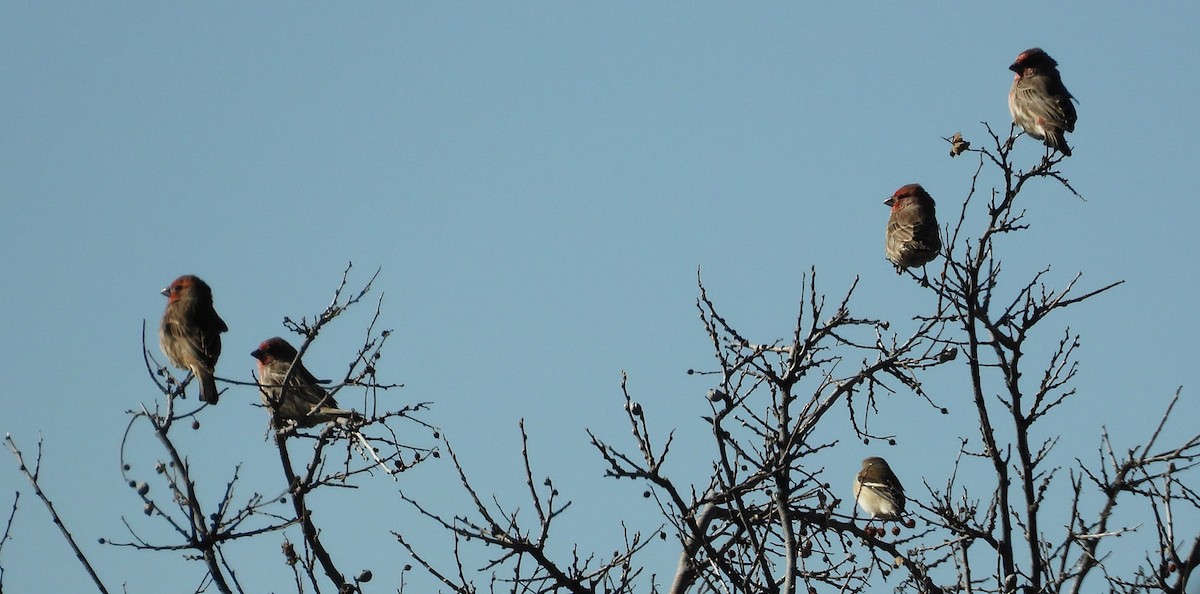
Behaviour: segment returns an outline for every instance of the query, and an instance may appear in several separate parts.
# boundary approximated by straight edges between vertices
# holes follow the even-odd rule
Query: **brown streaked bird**
[[[873,518],[884,519],[896,519],[904,512],[905,506],[904,490],[900,482],[884,459],[880,457],[868,457],[862,461],[862,468],[853,481],[855,499],[860,507]]]
[[[195,275],[182,275],[160,292],[169,299],[159,327],[160,348],[174,366],[190,371],[198,380],[201,400],[212,405],[217,404],[219,396],[214,379],[215,367],[221,352],[221,334],[229,329],[214,309],[211,287]]]
[[[339,409],[335,400],[318,384],[318,380],[296,358],[299,352],[282,337],[274,337],[262,342],[251,354],[257,361],[261,399],[264,405],[274,409],[280,419],[294,423],[300,427],[310,427],[340,418],[356,416],[353,411]],[[283,390],[283,382],[294,362],[296,367]]]
[[[1008,98],[1009,109],[1014,123],[1020,126],[1029,136],[1043,141],[1046,146],[1059,151],[1066,156],[1071,156],[1072,152],[1065,139],[1065,133],[1074,131],[1077,118],[1076,110],[1072,102],[1073,97],[1063,84],[1056,61],[1039,48],[1032,48],[1022,52],[1009,67],[1015,74]]]
[[[886,232],[885,252],[887,259],[894,264],[898,274],[906,268],[922,266],[936,258],[942,246],[936,214],[935,202],[921,185],[913,183],[899,188],[884,204],[891,207],[891,213],[888,220]]]

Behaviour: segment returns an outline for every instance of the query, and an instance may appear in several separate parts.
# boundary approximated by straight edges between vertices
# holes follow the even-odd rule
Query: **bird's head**
[[[161,290],[160,293],[168,298],[168,304],[174,303],[186,299],[201,299],[212,300],[212,293],[210,287],[202,280],[196,276],[192,275],[183,275],[174,280],[168,287]]]
[[[273,337],[262,342],[251,354],[254,358],[258,360],[260,365],[266,365],[274,361],[279,361],[292,362],[296,357],[298,353],[295,348],[284,339],[280,337]]]
[[[1019,76],[1030,69],[1039,70],[1055,69],[1058,63],[1040,48],[1031,48],[1020,53],[1016,59],[1008,68]]]
[[[900,187],[889,199],[884,201],[884,204],[890,206],[893,211],[897,211],[912,203],[919,202],[926,203],[930,205],[934,204],[932,197],[928,194],[920,184],[914,183]]]
[[[879,471],[890,470],[887,461],[881,457],[867,457],[862,462],[862,470],[874,469]]]

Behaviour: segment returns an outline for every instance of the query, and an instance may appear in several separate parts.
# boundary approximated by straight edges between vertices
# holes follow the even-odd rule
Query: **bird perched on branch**
[[[908,184],[898,189],[884,204],[891,207],[891,213],[888,220],[886,233],[885,252],[887,259],[895,265],[898,273],[905,268],[922,266],[936,258],[942,246],[936,214],[935,200],[918,184]]]
[[[1031,48],[1021,53],[1008,68],[1016,74],[1008,97],[1009,108],[1014,122],[1033,138],[1044,141],[1046,146],[1059,151],[1066,156],[1071,156],[1072,152],[1065,139],[1065,133],[1074,131],[1077,115],[1075,107],[1072,103],[1073,97],[1063,84],[1056,61],[1039,48]]]
[[[339,409],[337,403],[297,358],[299,352],[282,337],[274,337],[262,342],[251,354],[257,360],[258,378],[261,399],[264,405],[273,410],[280,419],[294,423],[300,427],[309,427],[337,419],[357,416],[353,411]],[[295,368],[284,387],[284,381],[294,364]]]
[[[199,383],[200,399],[209,404],[217,404],[219,396],[214,380],[215,366],[221,352],[220,333],[228,331],[227,326],[214,309],[211,287],[195,275],[183,275],[160,292],[169,299],[159,327],[160,348],[173,365],[191,372]]]
[[[853,488],[856,501],[863,511],[875,518],[884,519],[896,519],[904,512],[905,506],[904,490],[900,482],[882,457],[868,457],[862,461],[862,468],[853,481]]]

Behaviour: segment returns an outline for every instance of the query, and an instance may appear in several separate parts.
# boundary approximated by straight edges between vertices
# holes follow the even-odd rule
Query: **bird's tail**
[[[1061,130],[1053,129],[1049,131],[1046,137],[1046,144],[1051,147],[1059,151],[1065,156],[1070,157],[1072,152],[1065,139],[1065,133]]]
[[[197,366],[192,370],[200,385],[200,399],[204,402],[211,405],[216,405],[219,399],[219,395],[212,372],[206,369]]]

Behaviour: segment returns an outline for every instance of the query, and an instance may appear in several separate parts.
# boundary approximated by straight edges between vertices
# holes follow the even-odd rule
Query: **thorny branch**
[[[15,491],[12,505],[9,517],[5,524],[4,532],[0,539],[0,556],[2,554],[5,544],[11,539],[11,532],[18,507],[21,491]],[[3,592],[4,565],[0,561],[0,594],[4,593]]]
[[[444,439],[443,443],[463,488],[473,503],[473,509],[468,513],[447,518],[432,510],[426,505],[402,493],[401,497],[420,514],[453,535],[455,540],[456,571],[452,574],[438,568],[417,550],[415,545],[400,532],[394,532],[395,537],[417,562],[444,585],[459,593],[475,592],[477,588],[467,576],[457,546],[463,541],[479,541],[502,552],[479,570],[497,572],[507,565],[512,577],[501,577],[499,573],[492,574],[495,582],[508,585],[512,592],[542,592],[565,591],[580,594],[602,591],[627,591],[642,571],[632,566],[632,560],[649,542],[640,532],[626,533],[625,547],[606,560],[590,555],[582,556],[577,548],[572,551],[570,563],[558,560],[548,541],[554,521],[571,506],[571,502],[557,503],[559,493],[550,477],[537,484],[529,452],[529,438],[522,420],[520,424],[524,483],[537,520],[530,525],[525,524],[518,511],[510,511],[496,498],[489,504],[472,483],[449,441]]]
[[[111,544],[145,550],[172,551],[195,551],[207,566],[207,578],[219,592],[241,591],[234,569],[222,548],[231,541],[253,538],[299,525],[304,548],[301,554],[285,539],[285,559],[296,580],[297,591],[303,591],[305,582],[319,592],[320,573],[340,592],[354,592],[370,577],[368,571],[351,580],[334,560],[334,553],[325,546],[308,495],[324,486],[353,487],[354,478],[381,470],[391,478],[427,458],[432,450],[402,442],[390,424],[397,420],[411,421],[419,427],[432,428],[416,417],[429,403],[408,404],[398,409],[379,406],[381,392],[401,386],[377,381],[377,365],[392,331],[376,329],[381,315],[381,299],[368,326],[365,338],[348,365],[345,379],[329,390],[331,394],[348,387],[363,388],[363,414],[306,432],[275,419],[274,407],[268,407],[274,427],[282,428],[272,433],[285,478],[282,493],[268,497],[255,493],[239,497],[240,465],[236,466],[215,503],[203,505],[203,490],[184,453],[180,451],[170,431],[180,419],[197,416],[198,410],[179,415],[175,410],[176,397],[182,395],[166,369],[155,362],[149,348],[142,346],[148,371],[164,397],[164,401],[132,413],[120,450],[125,478],[142,500],[145,515],[161,519],[182,542],[152,543],[139,536],[127,520],[132,542]],[[127,445],[138,420],[148,420],[167,457],[154,463],[155,472],[167,486],[171,505],[164,506],[151,497],[149,483],[130,478]],[[318,315],[295,322],[286,317],[283,325],[305,336],[299,352],[303,353],[327,325],[366,296],[379,271],[360,290],[347,294],[348,266],[330,304]],[[311,442],[307,461],[296,460],[290,446],[297,441]],[[237,386],[252,386],[259,391],[258,382],[221,381]],[[290,502],[290,514],[278,508]],[[199,422],[193,418],[192,429],[199,429]],[[168,378],[165,384],[157,380],[164,375]],[[337,461],[338,444],[343,453]]]
[[[51,515],[52,520],[71,548],[76,557],[83,566],[100,592],[106,594],[108,591],[92,565],[61,518],[48,495],[43,491],[39,481],[43,448],[42,439],[38,440],[37,454],[32,470],[26,463],[22,452],[12,438],[11,434],[6,434],[5,441],[8,448],[18,463],[18,470],[28,479],[32,486],[35,494],[43,503]],[[4,540],[8,539],[8,530],[6,529]],[[13,513],[15,514],[16,502],[14,501]],[[11,525],[11,516],[8,524]]]
[[[806,460],[837,443],[811,443],[813,431],[839,403],[846,402],[857,427],[866,425],[879,391],[894,392],[889,380],[896,380],[931,403],[915,373],[953,360],[953,349],[938,338],[937,322],[926,322],[908,338],[888,337],[886,322],[852,316],[849,305],[856,282],[829,315],[824,300],[814,288],[815,270],[805,281],[806,291],[790,342],[753,343],[718,312],[701,281],[698,305],[702,321],[715,348],[719,370],[699,373],[718,376],[718,386],[709,392],[710,424],[717,451],[713,474],[703,492],[689,498],[662,469],[668,448],[655,452],[644,408],[632,400],[624,381],[622,388],[638,454],[630,456],[592,435],[593,444],[609,466],[608,476],[647,481],[664,515],[675,528],[683,551],[670,592],[683,593],[700,580],[705,591],[795,592],[801,582],[809,587],[820,583],[860,589],[870,567],[886,572],[901,566],[923,591],[940,591],[926,575],[927,566],[900,548],[900,542],[885,541],[882,529],[856,526],[852,518],[836,511],[839,499],[822,480],[823,469],[809,470]],[[855,372],[837,375],[836,370],[855,354],[870,355]],[[870,554],[860,559],[852,552],[861,542]],[[853,406],[855,396],[866,399],[862,409]],[[861,430],[858,436],[867,440],[879,438]]]
[[[1160,447],[1183,390],[1178,390],[1149,440],[1120,454],[1105,429],[1100,432],[1099,465],[1062,465],[1053,457],[1059,440],[1040,426],[1075,395],[1082,338],[1067,326],[1046,329],[1068,309],[1123,284],[1120,280],[1089,289],[1078,288],[1083,273],[1053,287],[1048,268],[1010,282],[1000,254],[1037,219],[1023,207],[1022,197],[1045,181],[1083,199],[1061,171],[1065,157],[1050,151],[1034,166],[1022,169],[1012,159],[1016,128],[1003,138],[984,122],[989,142],[977,149],[960,134],[950,137],[951,155],[976,154],[978,161],[956,221],[945,227],[940,272],[910,274],[931,296],[912,333],[893,332],[888,321],[851,313],[858,277],[836,303],[817,291],[815,268],[805,275],[795,323],[785,339],[754,341],[720,313],[698,273],[697,313],[714,351],[712,368],[688,372],[714,382],[699,405],[713,458],[703,480],[670,474],[668,462],[683,448],[672,429],[663,436],[622,375],[620,388],[633,441],[625,448],[587,431],[609,478],[639,482],[662,515],[662,526],[645,532],[624,525],[624,547],[607,556],[589,552],[584,538],[565,551],[550,545],[555,527],[572,502],[563,502],[552,479],[536,480],[525,425],[521,422],[521,474],[531,511],[524,514],[478,488],[447,439],[416,416],[428,402],[393,410],[379,406],[380,392],[402,386],[378,381],[378,366],[391,331],[378,329],[382,297],[343,378],[329,393],[361,387],[363,416],[306,432],[280,423],[268,401],[285,484],[277,496],[239,495],[240,467],[235,465],[214,504],[202,505],[203,490],[170,433],[185,418],[197,429],[200,410],[175,411],[189,378],[180,382],[143,346],[145,368],[165,400],[132,412],[122,445],[123,474],[150,517],[162,519],[177,541],[151,544],[126,521],[133,542],[112,544],[143,550],[191,552],[208,570],[199,590],[243,591],[223,545],[300,526],[303,550],[284,537],[282,550],[297,591],[320,590],[320,573],[341,592],[361,591],[371,572],[348,579],[323,541],[308,495],[322,487],[354,487],[353,480],[381,469],[389,478],[445,450],[469,505],[463,513],[447,513],[401,492],[403,502],[454,539],[449,564],[423,552],[410,533],[392,532],[399,543],[426,573],[453,592],[599,593],[658,592],[655,575],[641,564],[652,535],[678,543],[679,557],[667,592],[794,594],[822,590],[860,593],[894,579],[897,592],[1084,592],[1102,578],[1112,592],[1185,592],[1200,561],[1200,538],[1188,522],[1200,513],[1194,470],[1200,465],[1200,434]],[[944,415],[925,372],[955,361],[966,367],[975,426],[963,431],[953,470],[944,480],[920,479],[926,493],[908,492],[908,514],[893,520],[861,520],[853,503],[840,500],[822,460],[841,440],[816,437],[844,409],[854,440],[895,442],[899,436],[877,415],[883,399],[908,392]],[[166,455],[153,466],[170,495],[170,505],[152,499],[149,484],[131,477],[125,451],[132,427],[147,420]],[[357,291],[348,290],[348,265],[329,305],[315,316],[282,320],[285,327],[303,337],[296,362],[331,321],[367,296],[379,270]],[[9,449],[101,592],[106,591],[38,483],[41,451],[31,472],[10,436]],[[1154,539],[1133,571],[1116,567],[1114,540],[1136,536]],[[430,430],[443,446],[429,449],[402,442],[388,422],[402,419]],[[480,543],[498,552],[477,568],[471,567],[466,543]],[[1050,493],[1069,492],[1068,520],[1057,519],[1061,507]],[[1115,510],[1141,510],[1141,521],[1127,522]],[[307,461],[292,453],[297,443],[312,444]],[[6,544],[16,510],[15,500],[0,548]],[[963,478],[982,469],[988,484]],[[258,386],[258,382],[221,381],[232,386]],[[290,513],[275,511],[290,497]]]
[[[834,306],[815,290],[815,269],[807,275],[794,329],[787,340],[755,342],[719,312],[701,280],[697,308],[716,356],[714,369],[688,372],[714,379],[703,418],[712,440],[711,474],[699,482],[672,476],[665,469],[678,446],[675,432],[658,433],[646,407],[634,399],[624,374],[620,386],[632,439],[627,451],[588,431],[609,477],[641,482],[679,542],[679,560],[668,592],[742,592],[786,594],[821,588],[846,592],[874,590],[875,580],[899,575],[898,591],[949,592],[1078,591],[1090,570],[1101,567],[1112,590],[1184,592],[1190,572],[1200,563],[1200,537],[1179,544],[1175,521],[1180,503],[1197,509],[1195,489],[1181,477],[1194,467],[1198,437],[1154,456],[1147,455],[1159,433],[1122,463],[1110,451],[1102,475],[1082,467],[1069,473],[1073,492],[1070,533],[1058,546],[1046,533],[1057,525],[1043,506],[1064,473],[1052,463],[1057,437],[1038,438],[1036,422],[1051,417],[1074,395],[1081,337],[1067,328],[1044,330],[1064,310],[1120,286],[1121,280],[1091,289],[1077,289],[1081,274],[1056,289],[1047,284],[1048,268],[1016,284],[1010,298],[1000,255],[1004,239],[1030,228],[1032,217],[1017,205],[1021,196],[1047,179],[1082,198],[1060,170],[1064,156],[1049,153],[1035,166],[1020,170],[1012,159],[1015,128],[1003,139],[984,123],[991,144],[975,149],[959,133],[950,138],[952,155],[974,153],[979,159],[957,221],[946,228],[941,270],[930,276],[909,274],[931,293],[929,312],[915,317],[917,328],[907,335],[893,334],[887,321],[852,315],[850,305],[858,280]],[[928,501],[909,495],[910,514],[885,529],[838,510],[842,502],[826,480],[820,454],[838,446],[838,440],[815,441],[816,428],[830,424],[830,412],[844,405],[855,439],[895,441],[896,437],[876,419],[881,399],[907,390],[943,414],[949,414],[922,382],[926,370],[955,361],[964,350],[977,433],[963,433],[952,473],[942,482],[923,481]],[[525,474],[538,523],[534,531],[519,529],[516,513],[484,502],[447,444],[461,484],[474,502],[473,518],[438,514],[421,502],[406,498],[421,514],[454,535],[455,571],[438,570],[404,535],[395,535],[416,561],[444,585],[460,593],[479,589],[463,562],[462,544],[479,541],[506,552],[482,569],[493,571],[505,562],[513,569],[512,591],[594,591],[543,554],[554,514],[541,500],[524,450]],[[1111,528],[1109,520],[1118,495],[1148,503],[1160,551],[1132,581],[1107,572],[1102,544],[1138,527]],[[1108,501],[1095,520],[1085,520],[1087,478]],[[985,171],[998,177],[980,219],[976,214]],[[993,477],[984,493],[961,477],[981,467]],[[1034,363],[1031,354],[1058,333],[1044,361]],[[622,582],[612,592],[634,592]],[[538,570],[522,573],[527,560]]]

